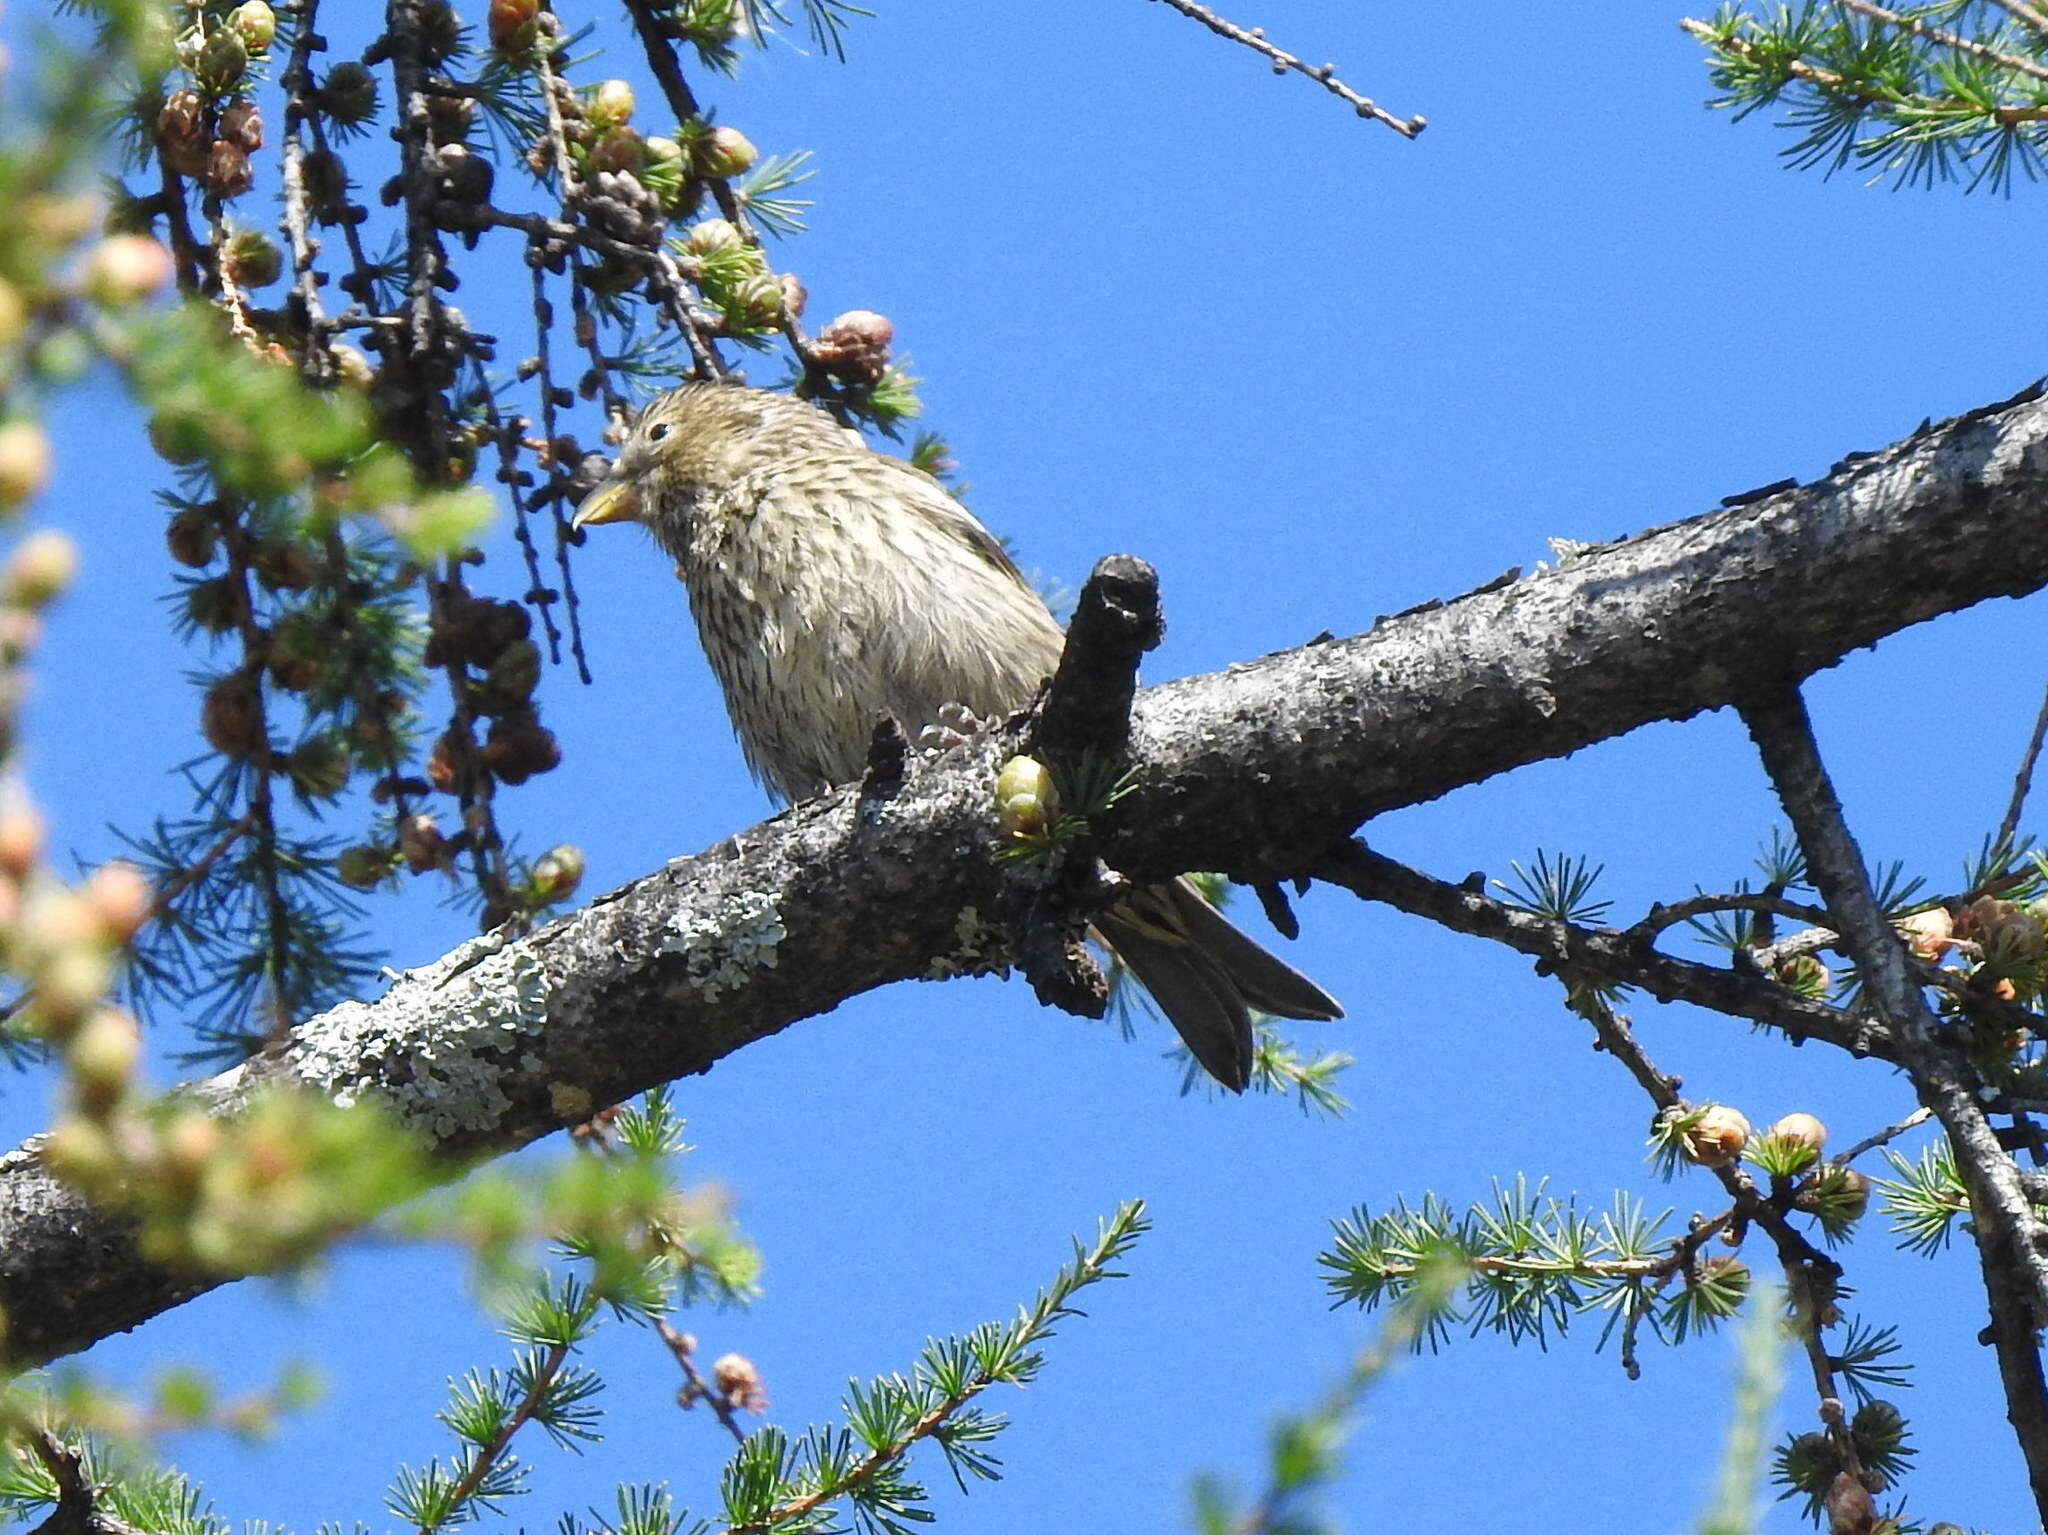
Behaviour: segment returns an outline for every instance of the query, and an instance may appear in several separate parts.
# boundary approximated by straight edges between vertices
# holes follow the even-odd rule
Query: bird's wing
[[[949,525],[989,563],[1029,591],[1030,585],[999,540],[961,505],[959,501],[928,475],[906,464],[906,470],[922,479],[928,489],[923,499],[933,515]]]
[[[750,479],[746,494],[759,499],[783,494],[792,486],[804,486],[811,495],[821,486],[856,497],[886,494],[897,502],[916,507],[960,545],[973,551],[988,564],[1028,591],[1033,590],[1000,542],[935,477],[900,458],[866,449],[857,453],[809,453],[781,459]]]

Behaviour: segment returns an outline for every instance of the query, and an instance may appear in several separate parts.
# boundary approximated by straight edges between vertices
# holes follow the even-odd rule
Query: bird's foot
[[[961,704],[947,704],[940,707],[934,722],[923,727],[917,736],[917,747],[923,753],[936,753],[963,745],[1001,726],[1005,719],[1000,713],[982,717]]]

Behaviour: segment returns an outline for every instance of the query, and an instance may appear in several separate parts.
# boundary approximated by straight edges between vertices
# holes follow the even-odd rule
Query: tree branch
[[[1275,75],[1295,71],[1318,83],[1351,106],[1358,116],[1377,121],[1408,139],[1415,139],[1427,127],[1427,120],[1419,113],[1403,120],[1338,80],[1333,63],[1315,66],[1267,41],[1262,27],[1242,28],[1193,0],[1165,0],[1170,8],[1196,21],[1219,36],[1257,52],[1269,60]]]
[[[1928,1006],[1903,944],[1871,892],[1861,853],[1847,827],[1797,689],[1786,688],[1765,701],[1745,705],[1743,715],[1802,846],[1812,880],[1827,902],[1874,1006],[1886,1019],[1917,1093],[1946,1131],[1971,1198],[1973,1228],[1991,1312],[1989,1339],[1996,1351],[2009,1417],[2027,1464],[2037,1504],[2048,1518],[2048,1399],[2036,1335],[2048,1316],[2048,1260],[2042,1252],[2044,1236],[2012,1159],[2001,1145],[1978,1100],[1982,1082],[1962,1051],[1946,1038]]]
[[[30,1429],[24,1436],[28,1447],[57,1484],[58,1496],[51,1513],[30,1535],[144,1535],[135,1527],[103,1507],[98,1488],[87,1479],[83,1451],[62,1441],[45,1428]]]
[[[1858,1056],[1892,1057],[1892,1044],[1869,1021],[1757,975],[1674,958],[1656,951],[1632,933],[1586,928],[1514,907],[1466,887],[1442,882],[1352,842],[1316,866],[1315,877],[1459,932],[1496,941],[1538,959],[1546,967],[1638,987],[1662,1002],[1680,1001],[1776,1027],[1796,1042],[1818,1038]]]
[[[1109,860],[1133,877],[1164,877],[1170,858],[1201,847],[1207,865],[1253,884],[1301,871],[1367,818],[1662,720],[1679,720],[1735,701],[1738,679],[1753,687],[1759,658],[1785,677],[1799,679],[1892,632],[1995,595],[2023,595],[2048,580],[2048,520],[2038,515],[2048,476],[2048,405],[2035,388],[2014,401],[1938,424],[1815,482],[1589,550],[1553,569],[1385,620],[1363,635],[1261,657],[1219,674],[1165,683],[1142,694],[1133,720],[1132,753],[1148,776],[1103,822]]]
[[[1976,58],[2016,72],[2048,81],[2048,67],[2032,59],[1994,48],[1949,30],[1875,4],[1868,0],[1840,0],[1843,5],[1890,28],[1905,32],[1967,57]]]
[[[1156,571],[1146,562],[1123,554],[1098,560],[1075,606],[1061,660],[1028,741],[1054,764],[1072,764],[1089,754],[1114,762],[1125,754],[1138,668],[1144,654],[1157,647],[1163,636]]]
[[[1152,881],[1198,867],[1261,883],[1317,872],[1365,818],[1661,720],[1727,705],[1754,679],[1735,662],[1762,656],[1796,679],[1911,623],[2048,582],[2048,406],[2032,395],[1935,427],[1826,479],[1586,552],[1556,569],[1394,617],[1351,639],[1314,644],[1140,693],[1130,735],[1140,786],[1099,820],[1099,851],[1119,871]],[[333,1008],[242,1067],[189,1090],[228,1110],[264,1080],[302,1080],[338,1097],[376,1096],[455,1157],[509,1150],[891,981],[1001,968],[1009,956],[993,924],[1006,876],[994,861],[992,770],[1003,743],[993,738],[939,757],[913,757],[893,793],[843,788],[652,873],[521,941],[486,937],[399,981],[383,999]],[[169,1272],[140,1258],[126,1220],[90,1206],[42,1169],[35,1140],[0,1158],[0,1301],[9,1360],[29,1365],[85,1346],[221,1283],[224,1276]],[[1630,950],[1635,981],[1660,996],[1743,986],[1753,978]],[[1858,1048],[1842,1013],[1786,993],[1780,1026]],[[1605,973],[1621,935],[1538,934],[1591,948],[1581,962]]]

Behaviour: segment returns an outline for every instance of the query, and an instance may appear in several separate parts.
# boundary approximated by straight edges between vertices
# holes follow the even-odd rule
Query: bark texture
[[[1890,633],[1947,611],[2048,586],[2048,404],[2034,394],[1923,430],[1810,486],[1791,488],[1584,552],[1560,566],[1377,622],[1372,629],[1143,691],[1132,715],[1129,747],[1143,779],[1100,826],[1097,850],[1113,869],[1150,881],[1198,867],[1261,883],[1315,872],[1368,817],[1664,719],[1682,719],[1799,679]],[[992,773],[1006,743],[991,739],[935,758],[879,752],[867,783],[838,790],[641,878],[519,942],[482,939],[403,979],[376,1003],[348,1003],[302,1025],[285,1046],[193,1089],[229,1108],[258,1081],[295,1078],[342,1097],[377,1095],[449,1152],[467,1157],[512,1148],[888,982],[1002,967],[1012,944],[996,917],[1016,868],[993,862]],[[31,1142],[0,1159],[0,1299],[13,1363],[42,1362],[134,1325],[230,1277],[167,1273],[136,1254],[128,1225],[49,1180]]]
[[[2041,586],[2048,553],[2048,405],[2033,390],[2016,401],[1933,426],[1818,481],[1591,549],[1556,568],[1378,622],[1369,633],[1276,654],[1146,690],[1134,719],[1133,754],[1146,765],[1146,783],[1120,807],[1117,867],[1152,876],[1187,855],[1249,880],[1291,874],[1363,819],[1661,720],[1683,720],[1776,682],[1797,681],[1892,632],[1990,597],[2022,595]]]

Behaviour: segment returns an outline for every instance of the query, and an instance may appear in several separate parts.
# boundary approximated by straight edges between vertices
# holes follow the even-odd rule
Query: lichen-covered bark
[[[1133,744],[1148,779],[1118,814],[1131,833],[1118,866],[1151,875],[1187,856],[1250,878],[1293,872],[1330,843],[1334,829],[1661,720],[1681,720],[1769,684],[1803,677],[1892,632],[1984,599],[2035,591],[2048,563],[2048,403],[2035,397],[1940,424],[1819,482],[1604,545],[1552,569],[1380,623],[1365,634],[1284,652],[1150,689],[1140,698]]]
[[[1366,634],[1289,651],[1140,694],[1130,736],[1143,783],[1104,826],[1101,850],[1113,867],[1152,879],[1197,866],[1261,881],[1309,871],[1369,816],[1665,719],[1681,719],[1830,665],[1847,652],[1934,615],[2048,583],[2048,404],[2029,398],[1936,427],[1823,481],[1590,550],[1559,567],[1378,623]],[[376,1093],[452,1153],[506,1150],[891,981],[987,967],[1005,958],[989,784],[1002,743],[992,740],[823,797],[650,874],[514,945],[482,939],[408,979],[376,1003],[351,1004],[305,1023],[284,1047],[196,1089],[229,1105],[254,1080],[295,1076],[347,1097]],[[31,1143],[0,1160],[0,1297],[9,1356],[23,1364],[70,1352],[189,1298],[218,1279],[167,1274],[140,1261],[121,1222],[49,1183]]]

